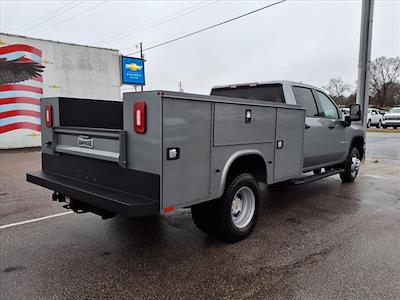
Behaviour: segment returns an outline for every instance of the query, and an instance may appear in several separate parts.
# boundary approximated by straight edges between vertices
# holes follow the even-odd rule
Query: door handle
[[[309,129],[311,126],[307,124],[305,124],[305,129]]]
[[[333,129],[337,126],[335,124],[331,124],[331,126],[330,124],[328,128],[331,129]]]

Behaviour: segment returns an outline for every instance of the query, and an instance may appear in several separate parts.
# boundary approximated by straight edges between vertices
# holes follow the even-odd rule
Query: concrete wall
[[[45,67],[41,77],[33,78],[29,80],[13,84],[1,85],[0,90],[0,149],[40,146],[40,121],[37,117],[39,110],[37,103],[39,98],[57,96],[65,97],[99,99],[120,100],[120,73],[119,54],[117,50],[98,48],[37,39],[0,33],[0,58],[13,59],[22,55],[27,59],[39,62]],[[21,48],[11,46],[13,45],[26,45]]]

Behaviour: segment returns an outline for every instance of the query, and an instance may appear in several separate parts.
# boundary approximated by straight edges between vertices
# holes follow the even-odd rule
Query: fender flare
[[[351,140],[348,148],[346,152],[346,158],[347,158],[350,152],[355,140],[360,138],[361,139],[363,140],[363,144],[364,150],[363,148],[363,153],[361,153],[364,159],[365,155],[365,143],[366,141],[365,136],[360,135],[356,135],[354,136],[353,136]]]
[[[226,180],[230,168],[237,158],[244,156],[251,155],[258,155],[263,160],[265,165],[265,169],[267,170],[267,165],[264,158],[263,154],[259,150],[255,149],[248,149],[246,150],[240,150],[234,153],[230,156],[226,162],[222,171],[221,176],[219,191],[218,195],[221,196],[223,193],[225,188]],[[266,175],[265,173],[266,177],[267,179],[267,173]]]

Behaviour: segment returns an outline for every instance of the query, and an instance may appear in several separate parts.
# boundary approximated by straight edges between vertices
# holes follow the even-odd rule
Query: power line
[[[161,25],[192,13],[196,11],[211,5],[220,0],[213,1],[203,1],[201,2],[166,16],[141,26],[137,28],[132,31],[128,31],[124,33],[113,36],[99,42],[100,44],[114,42],[125,38],[134,34],[140,33],[147,30],[151,29],[157,26]]]
[[[276,2],[262,7],[244,14],[238,16],[224,21],[207,27],[190,33],[184,35],[155,45],[145,48],[142,50],[145,51],[150,50],[158,47],[172,43],[177,41],[197,34],[214,28],[228,23],[247,16],[253,14],[271,7],[282,3],[288,1],[286,0],[281,0]],[[135,51],[135,52],[128,53],[127,55],[131,55],[139,53],[139,51]]]
[[[79,13],[74,15],[69,18],[63,20],[57,23],[53,24],[46,28],[35,32],[33,33],[35,34],[47,31],[50,29],[54,29],[53,28],[78,17],[88,12],[93,10],[111,0],[105,0],[93,6],[88,8],[89,9],[84,10]]]
[[[36,27],[49,21],[64,14],[74,8],[82,4],[86,0],[77,2],[72,1],[60,7],[41,17],[37,19],[24,24],[20,26],[14,28],[13,31],[18,30],[31,29],[29,28]]]

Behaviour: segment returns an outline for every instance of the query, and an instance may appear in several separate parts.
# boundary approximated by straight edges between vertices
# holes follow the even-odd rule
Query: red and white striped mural
[[[107,49],[73,44],[2,33],[0,31],[0,149],[6,149],[30,147],[37,147],[41,145],[40,108],[40,98],[58,97],[110,100],[120,100],[120,59],[118,50]]]
[[[29,129],[40,132],[40,99],[43,95],[43,80],[41,75],[16,83],[4,84],[0,85],[0,134],[20,129]],[[16,44],[0,47],[0,59],[4,58],[8,61],[17,59],[21,62],[31,62],[42,63],[42,51],[36,48],[23,44]]]

